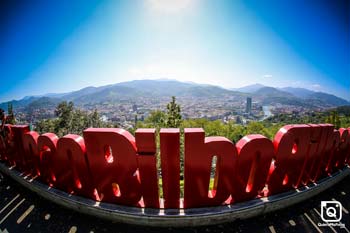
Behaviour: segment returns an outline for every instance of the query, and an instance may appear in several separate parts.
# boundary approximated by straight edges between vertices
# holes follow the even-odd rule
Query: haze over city
[[[0,12],[1,21],[0,30],[0,74],[1,78],[0,93],[0,102],[21,98],[25,96],[67,92],[90,86],[99,86],[137,79],[154,79],[165,78],[217,85],[227,88],[234,88],[257,83],[277,87],[293,86],[330,93],[346,99],[350,101],[350,35],[349,14],[350,10],[348,1],[282,1],[248,1],[146,0],[144,1],[64,1],[56,2],[38,1],[29,3],[15,2],[1,3]]]

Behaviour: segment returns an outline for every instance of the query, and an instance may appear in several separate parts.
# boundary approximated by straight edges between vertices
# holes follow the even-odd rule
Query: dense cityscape
[[[318,98],[302,99],[284,91],[269,87],[263,87],[250,93],[228,90],[213,86],[205,86],[190,84],[186,84],[175,81],[150,81],[134,81],[133,85],[135,89],[126,89],[129,93],[124,93],[126,87],[130,86],[132,82],[123,84],[121,90],[119,85],[86,92],[86,88],[75,92],[63,94],[56,94],[52,96],[28,97],[21,100],[1,104],[5,110],[7,103],[13,104],[17,122],[24,124],[28,123],[35,126],[39,120],[55,118],[55,110],[58,103],[64,100],[73,102],[77,108],[83,111],[89,112],[98,111],[102,121],[110,123],[126,129],[134,128],[137,122],[142,122],[149,117],[150,113],[157,111],[165,111],[167,104],[171,99],[171,96],[176,96],[176,101],[181,107],[181,113],[182,119],[206,119],[211,121],[218,120],[224,123],[232,122],[239,125],[246,125],[250,122],[259,121],[263,121],[274,116],[282,114],[296,115],[302,117],[314,113],[325,111],[342,105],[346,105],[346,101],[332,95],[324,94],[327,97],[333,97],[326,101]],[[160,85],[159,89],[155,88],[150,90],[151,94],[147,93],[142,93],[138,88],[146,83],[149,85]],[[168,94],[163,94],[162,89],[168,88]],[[338,104],[339,100],[343,101]],[[269,92],[268,96],[265,92]]]

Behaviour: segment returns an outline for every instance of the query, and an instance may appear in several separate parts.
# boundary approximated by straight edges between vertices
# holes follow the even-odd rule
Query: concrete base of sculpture
[[[236,219],[244,219],[264,214],[287,207],[310,198],[329,188],[350,174],[350,169],[348,166],[317,182],[296,190],[290,191],[280,194],[229,205],[213,207],[185,209],[160,209],[142,208],[123,206],[95,201],[85,198],[69,194],[41,183],[29,176],[26,176],[12,168],[7,167],[5,164],[0,162],[0,171],[13,179],[25,187],[50,201],[70,209],[83,213],[118,222],[139,225],[173,227],[198,226],[216,224],[235,220]]]

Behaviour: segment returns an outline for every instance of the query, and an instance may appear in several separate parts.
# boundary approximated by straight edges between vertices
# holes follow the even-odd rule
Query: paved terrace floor
[[[320,232],[346,232],[350,233],[350,176],[348,176],[335,186],[309,200],[303,202],[285,209],[274,212],[266,215],[244,220],[239,220],[223,224],[202,227],[180,228],[160,228],[135,226],[117,223],[82,214],[59,206],[49,201],[22,187],[9,177],[4,176],[0,176],[0,233],[5,232],[33,232],[37,233],[42,232],[62,233],[67,232],[71,233],[76,232],[126,232],[135,233],[139,232],[150,233],[173,232],[194,233],[201,232],[208,233],[213,232],[217,233],[226,232]],[[343,207],[343,215],[342,222],[347,228],[333,227],[318,227],[317,224],[322,222],[320,215],[320,202],[323,200],[336,200],[342,203]]]

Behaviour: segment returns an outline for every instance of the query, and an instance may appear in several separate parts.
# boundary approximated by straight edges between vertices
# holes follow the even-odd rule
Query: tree
[[[339,129],[341,125],[341,123],[338,112],[336,111],[332,111],[328,117],[326,118],[326,122],[334,125],[336,129]]]
[[[246,129],[247,127],[247,132],[245,133],[250,134],[259,134],[266,135],[268,134],[266,130],[266,129],[262,123],[258,122],[251,122],[247,125]]]
[[[112,125],[102,121],[96,109],[91,113],[74,108],[73,102],[68,103],[65,101],[58,104],[56,108],[55,113],[57,117],[56,119],[51,119],[43,120],[39,121],[36,125],[36,130],[41,133],[52,132],[56,133],[60,137],[61,137],[69,133],[82,135],[83,130],[90,127],[96,127],[94,128],[105,127],[112,127]]]
[[[144,122],[151,125],[151,127],[159,128],[164,126],[165,124],[166,119],[166,115],[163,111],[157,110],[153,111],[151,111],[149,116],[148,117]]]
[[[90,122],[89,127],[91,127],[98,128],[103,126],[103,121],[102,123],[101,118],[98,112],[97,113],[97,109],[95,109],[89,116],[89,124]]]
[[[49,132],[53,132],[57,134],[56,130],[56,126],[58,122],[58,120],[56,119],[43,119],[45,120],[38,121],[35,126],[35,130],[39,132],[41,134]]]
[[[172,100],[171,102],[167,104],[167,110],[166,117],[165,126],[169,128],[179,128],[182,122],[181,110],[180,105],[177,104],[175,96],[172,96]]]
[[[12,125],[16,124],[16,121],[15,116],[13,111],[13,107],[12,103],[9,102],[8,105],[8,113],[6,121],[7,124],[12,124]]]
[[[58,123],[57,121],[55,132],[63,136],[64,135],[69,133],[71,129],[71,121],[72,123],[74,105],[73,102],[66,103],[68,102],[66,101],[62,101],[64,102],[59,103],[57,107],[56,106],[55,114],[58,118]]]

